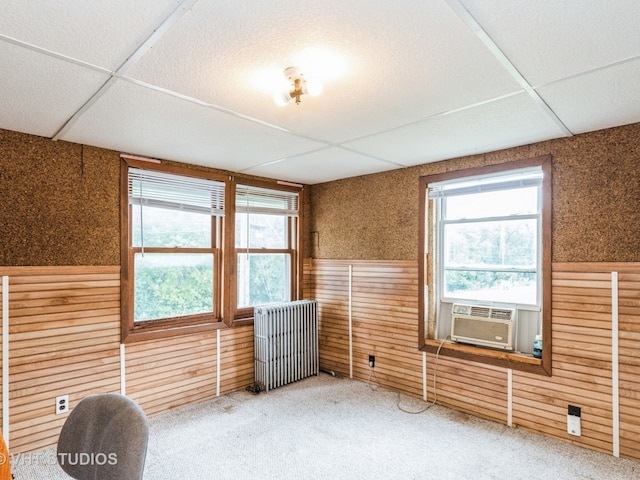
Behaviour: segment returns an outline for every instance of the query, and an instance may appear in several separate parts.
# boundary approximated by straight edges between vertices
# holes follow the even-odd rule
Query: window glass
[[[485,218],[491,216],[505,216],[529,214],[534,214],[538,212],[538,187],[528,187],[515,190],[504,190],[447,197],[444,219],[448,220],[457,219]]]
[[[204,313],[209,313],[213,311],[214,292],[213,280],[214,276],[214,254],[199,254],[179,253],[171,254],[145,253],[135,253],[134,264],[135,273],[134,278],[134,322],[140,322],[164,318],[172,318]]]
[[[181,248],[211,248],[211,216],[203,214],[177,210],[136,205],[132,205],[132,224],[133,246]]]
[[[444,296],[449,298],[472,299],[476,301],[502,302],[535,305],[537,296],[537,276],[535,272],[484,271],[480,270],[444,270]]]
[[[530,219],[448,224],[444,225],[444,267],[483,267],[496,268],[525,267],[535,270],[537,258],[537,218]]]
[[[287,217],[283,215],[244,213],[236,212],[236,230],[235,235],[237,248],[256,248],[279,249],[287,248]]]
[[[453,300],[484,301],[534,305],[539,303],[538,291],[541,284],[538,269],[540,262],[540,243],[541,221],[540,186],[496,188],[496,184],[490,184],[491,178],[479,180],[450,182],[443,187],[444,194],[439,197],[440,207],[440,227],[437,239],[440,260],[441,296],[448,301]]]
[[[237,275],[238,289],[238,296],[237,303],[239,308],[278,302],[284,302],[290,300],[290,255],[282,253],[272,254],[255,254],[239,253],[237,257],[238,263]]]

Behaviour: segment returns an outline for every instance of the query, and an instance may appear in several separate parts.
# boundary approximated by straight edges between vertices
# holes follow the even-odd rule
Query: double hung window
[[[237,183],[232,177],[175,166],[159,165],[122,156],[121,174],[121,338],[128,342],[225,327],[251,320],[254,306],[299,299],[300,295],[300,198],[302,190],[300,186],[260,182]]]
[[[532,168],[500,175],[479,176],[472,179],[453,180],[429,186],[429,198],[437,200],[438,233],[436,237],[439,266],[439,295],[443,299],[477,302],[498,302],[539,307],[541,295],[541,278],[539,274],[541,263],[542,172],[540,168]]]
[[[421,321],[419,325],[419,345],[422,350],[550,375],[551,369],[551,213],[552,161],[550,155],[535,158],[420,177],[420,286],[419,309]],[[492,351],[486,346],[445,343],[452,334],[452,313],[454,304],[503,307],[515,312],[509,336],[509,351]],[[541,361],[531,357],[532,342],[537,334],[542,334],[544,347]],[[474,332],[467,337],[485,340],[485,332]],[[480,328],[481,323],[474,323],[474,328]]]
[[[225,210],[224,206],[225,182],[215,179],[193,177],[173,172],[127,167],[127,184],[126,229],[128,240],[123,265],[126,265],[123,312],[127,321],[123,323],[123,337],[160,329],[169,330],[182,327],[209,324],[219,321],[221,316],[220,300],[221,232]]]
[[[236,190],[235,215],[235,246],[237,273],[237,308],[241,316],[246,315],[253,306],[291,300],[295,295],[298,234],[299,191],[278,190],[250,185],[237,185]]]

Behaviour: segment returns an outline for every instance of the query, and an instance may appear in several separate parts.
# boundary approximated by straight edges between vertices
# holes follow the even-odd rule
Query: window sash
[[[279,215],[284,215],[297,218],[299,209],[299,193],[283,190],[277,190],[247,185],[237,185],[236,190],[236,211],[242,213],[274,214]]]
[[[146,170],[135,168],[128,168],[128,195],[130,204],[135,205],[151,206],[168,209],[181,210],[215,216],[224,216],[225,202],[225,186],[224,182],[175,174],[152,170]]]
[[[134,291],[134,300],[133,319],[134,325],[160,321],[170,318],[186,319],[205,314],[216,315],[216,272],[218,260],[218,253],[212,249],[200,249],[188,252],[165,249],[157,249],[158,251],[148,251],[144,253],[140,251],[133,251]],[[195,300],[192,292],[184,289],[183,280],[175,284],[175,278],[171,279],[172,271],[174,276],[196,275],[192,272],[203,269],[210,272],[210,276],[205,277],[210,282],[204,294]],[[165,315],[149,315],[141,316],[142,307],[139,303],[144,297],[150,295],[145,304],[152,304],[151,311],[166,311]],[[154,280],[152,289],[144,289],[141,283],[150,279],[142,273],[155,271],[158,278]],[[163,298],[168,291],[172,292],[173,303]],[[169,310],[180,305],[183,311]],[[162,298],[152,298],[160,291]],[[198,286],[202,287],[202,283],[198,280]]]
[[[292,266],[293,252],[286,250],[252,250],[236,249],[237,273],[237,308],[240,310],[270,303],[277,303],[289,301],[292,297],[292,291],[291,287],[292,281]],[[273,286],[276,292],[282,295],[274,299],[271,299],[266,302],[256,303],[251,301],[253,291],[251,287],[252,279],[252,259],[266,258],[267,257],[278,259],[282,259],[284,263],[282,266],[284,275],[282,284]]]
[[[428,190],[428,199],[434,199],[478,193],[493,192],[505,190],[509,190],[542,185],[543,176],[541,168],[534,168],[532,169],[525,169],[515,173],[511,173],[496,177],[495,175],[480,176],[470,180],[453,180],[436,183],[429,185]]]
[[[436,210],[438,227],[436,240],[439,261],[438,276],[443,280],[447,271],[457,271],[466,272],[477,271],[505,273],[536,273],[536,295],[535,306],[539,308],[541,301],[542,287],[540,271],[542,263],[541,236],[542,205],[538,201],[538,212],[534,214],[518,214],[503,216],[489,216],[478,218],[444,220],[447,197],[493,191],[506,190],[516,190],[520,188],[528,188],[535,185],[538,189],[538,198],[540,198],[542,187],[542,169],[536,168],[524,170],[516,174],[505,175],[501,181],[491,181],[491,175],[480,177],[476,179],[456,180],[429,185],[428,198],[434,200],[439,204]],[[537,219],[536,240],[536,253],[535,266],[517,266],[509,265],[473,264],[465,265],[448,263],[445,257],[445,226],[454,224],[461,225],[469,225],[497,221],[517,221],[527,219]],[[451,298],[457,298],[445,294],[443,282],[439,282],[438,289],[438,298],[442,301],[446,301]],[[472,185],[477,180],[484,183]],[[441,189],[442,185],[450,187],[447,189]],[[474,301],[473,297],[466,300]],[[522,178],[517,177],[522,174]]]

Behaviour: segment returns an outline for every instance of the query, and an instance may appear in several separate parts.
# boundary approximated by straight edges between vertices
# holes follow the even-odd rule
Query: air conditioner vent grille
[[[473,316],[489,318],[491,310],[490,308],[486,307],[477,306],[473,306],[471,309],[471,315]]]
[[[505,320],[512,320],[514,310],[506,309],[491,308],[491,318]]]

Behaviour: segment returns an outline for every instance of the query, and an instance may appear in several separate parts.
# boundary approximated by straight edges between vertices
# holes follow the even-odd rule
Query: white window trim
[[[466,302],[487,305],[513,305],[519,310],[524,310],[540,312],[542,308],[542,291],[543,287],[542,270],[542,202],[543,190],[542,167],[532,167],[494,174],[486,174],[449,180],[429,185],[428,195],[429,199],[435,199],[437,203],[435,211],[436,217],[435,260],[437,278],[443,279],[445,270],[444,263],[444,229],[447,224],[465,224],[514,219],[537,219],[536,254],[536,304],[482,300],[470,297],[448,297],[444,295],[444,281],[436,281],[436,304],[445,303]],[[443,220],[443,203],[447,197],[521,188],[529,188],[537,185],[538,210],[536,214],[513,215],[507,216],[495,216],[467,219]],[[509,271],[511,270],[497,269],[478,268],[484,271]],[[534,271],[530,269],[515,269],[512,271]],[[473,268],[460,268],[462,272]],[[471,183],[478,183],[473,186],[467,185]],[[456,188],[457,184],[464,186]]]

